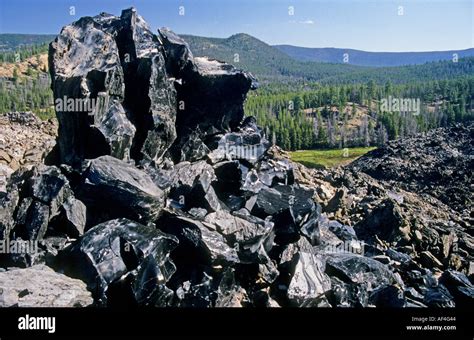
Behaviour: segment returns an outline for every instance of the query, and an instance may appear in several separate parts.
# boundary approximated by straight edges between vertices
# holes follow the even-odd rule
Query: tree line
[[[48,43],[42,43],[42,44],[23,46],[18,48],[14,51],[8,51],[0,52],[0,63],[14,63],[23,61],[33,56],[48,52]]]
[[[408,136],[435,128],[446,126],[455,122],[465,122],[473,119],[474,77],[465,76],[450,80],[440,80],[425,82],[415,82],[404,84],[393,84],[389,81],[379,86],[375,81],[371,80],[364,84],[324,85],[315,83],[306,85],[295,92],[278,84],[267,84],[248,97],[246,104],[246,114],[256,116],[259,125],[263,126],[268,138],[283,148],[289,150],[359,146],[383,145],[387,140]],[[388,98],[419,99],[421,103],[418,114],[394,110],[388,113],[382,109],[381,103]],[[356,114],[363,109],[363,114]]]
[[[52,92],[50,88],[50,79],[48,74],[38,72],[35,77],[19,77],[12,80],[4,78],[0,78],[0,113],[16,111],[32,111],[42,118],[49,118],[54,117],[53,98]]]

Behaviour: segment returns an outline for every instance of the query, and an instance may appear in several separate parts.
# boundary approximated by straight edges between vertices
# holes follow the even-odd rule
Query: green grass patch
[[[45,121],[49,119],[53,119],[57,117],[53,108],[47,108],[49,109],[37,110],[33,112],[42,120]]]
[[[355,148],[339,149],[317,150],[303,150],[291,152],[290,151],[291,159],[304,165],[311,168],[329,168],[341,165],[345,165],[349,163],[368,152],[375,149],[375,147],[357,147]]]

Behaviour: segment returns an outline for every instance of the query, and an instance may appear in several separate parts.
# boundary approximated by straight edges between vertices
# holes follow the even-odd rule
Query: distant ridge
[[[439,51],[419,52],[370,52],[352,49],[332,48],[310,48],[287,45],[274,45],[274,47],[296,60],[303,61],[311,61],[333,63],[344,63],[344,54],[348,53],[349,63],[353,65],[378,67],[391,66],[416,65],[429,62],[451,60],[455,52],[459,58],[474,56],[474,48],[462,50]]]
[[[37,45],[51,42],[55,37],[57,35],[49,34],[18,34],[6,33],[4,34],[0,34],[0,52],[12,51],[18,49],[16,48],[32,45]]]
[[[439,61],[451,60],[456,52],[459,58],[474,57],[474,48],[460,50],[413,52],[371,52],[354,49],[332,48],[310,48],[291,45],[269,45],[248,34],[240,33],[226,38],[211,38],[189,35],[181,35],[193,48],[198,50],[198,54],[208,49],[214,54],[220,55],[226,59],[231,51],[237,47],[246,47],[247,51],[255,55],[253,63],[258,62],[260,55],[266,54],[269,60],[276,61],[272,66],[276,66],[280,60],[288,64],[288,57],[296,61],[332,63],[342,64],[345,52],[350,56],[348,64],[352,65],[374,67],[416,65]],[[11,51],[23,46],[34,45],[48,43],[55,38],[55,34],[28,34],[2,33],[0,37],[0,51]],[[270,61],[265,67],[269,67]],[[242,42],[244,46],[239,46]]]
[[[384,59],[387,64],[387,55],[392,59],[399,56],[406,62],[410,59],[404,56],[411,56],[412,60],[411,65],[396,65],[378,67],[355,65],[357,58],[357,52],[370,53],[356,50],[350,50],[349,63],[344,64],[335,60],[317,61],[302,61],[290,56],[280,49],[270,45],[248,34],[239,33],[226,38],[211,38],[189,35],[180,35],[189,45],[195,56],[206,56],[225,61],[254,74],[261,80],[278,81],[282,80],[286,82],[303,79],[322,83],[331,84],[365,83],[371,80],[383,85],[388,79],[393,83],[406,83],[412,81],[425,81],[447,79],[474,74],[474,57],[465,57],[465,53],[459,53],[459,63],[451,62],[452,52],[424,52],[382,53],[378,61],[379,65]],[[428,55],[433,59],[445,58],[444,60],[426,62],[420,58],[416,58],[419,53],[426,59]],[[348,50],[340,49],[322,49],[331,50],[340,58]],[[474,56],[474,49],[470,49],[471,53]]]

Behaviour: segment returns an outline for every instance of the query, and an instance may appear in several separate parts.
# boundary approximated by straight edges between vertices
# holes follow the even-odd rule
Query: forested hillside
[[[207,56],[228,62],[251,72],[264,82],[279,82],[283,83],[306,82],[310,81],[325,84],[365,83],[371,80],[383,85],[387,80],[395,84],[399,84],[417,81],[448,79],[459,76],[474,74],[474,58],[461,58],[456,62],[448,61],[432,62],[421,65],[413,65],[394,67],[366,67],[349,64],[324,63],[308,61],[304,62],[293,59],[281,51],[247,34],[236,34],[226,39],[201,37],[185,35],[181,35],[188,43],[195,56]]]
[[[246,105],[247,114],[256,116],[260,125],[266,127],[267,135],[277,144],[288,150],[306,149],[326,147],[339,147],[381,145],[388,140],[411,135],[438,127],[446,126],[455,122],[465,122],[474,119],[473,108],[474,76],[466,76],[455,79],[425,82],[417,82],[395,85],[389,81],[382,85],[377,85],[373,80],[365,84],[324,86],[319,84],[294,90],[282,90],[281,87],[269,85],[258,90],[248,98]],[[416,113],[399,110],[384,111],[381,103],[386,98],[399,99],[420,99],[420,111]]]
[[[250,71],[262,81],[279,81],[286,82],[298,79],[309,79],[314,80],[327,78],[328,77],[344,75],[350,72],[358,71],[362,68],[351,65],[340,65],[297,61],[288,56],[284,53],[261,41],[247,34],[236,34],[226,39],[216,38],[209,38],[187,35],[180,35],[189,45],[192,51],[195,56],[207,56],[228,62],[239,68]]]
[[[14,51],[0,52],[0,113],[12,111],[33,111],[41,117],[48,118],[54,116],[54,111],[52,106],[53,102],[47,65],[47,51],[48,47],[47,42],[35,45],[22,45]]]

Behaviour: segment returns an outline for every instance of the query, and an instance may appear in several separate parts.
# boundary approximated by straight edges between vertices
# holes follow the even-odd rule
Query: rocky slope
[[[469,219],[469,210],[472,206],[472,170],[474,166],[474,144],[473,140],[474,134],[472,125],[467,127],[459,125],[449,129],[437,129],[403,141],[390,143],[385,147],[375,151],[363,159],[354,163],[351,167],[354,171],[361,171],[368,174],[374,178],[393,185],[397,185],[406,190],[418,193],[423,196],[434,197]]]
[[[6,193],[0,196],[0,236],[3,248],[0,263],[6,270],[0,274],[0,287],[19,277],[35,276],[41,263],[69,277],[84,281],[97,306],[127,306],[132,305],[194,307],[280,306],[319,307],[356,306],[452,306],[472,303],[474,289],[469,264],[472,259],[472,239],[470,226],[461,207],[463,195],[452,210],[442,202],[442,183],[428,201],[409,186],[394,186],[389,179],[368,174],[382,156],[375,153],[344,170],[313,172],[290,162],[278,148],[272,148],[253,118],[244,118],[243,104],[246,94],[256,83],[251,75],[222,62],[205,58],[194,58],[186,43],[166,28],[153,35],[146,23],[132,8],[118,17],[103,13],[95,17],[85,17],[65,27],[50,46],[49,59],[53,93],[56,99],[89,100],[97,104],[89,110],[65,107],[57,112],[59,127],[56,147],[48,155],[46,163],[17,170],[8,181]],[[79,289],[76,296],[59,300],[71,305],[87,305],[87,296]],[[4,301],[28,301],[10,290]],[[458,176],[469,182],[468,167]],[[51,283],[59,297],[66,293]],[[461,132],[458,138],[472,138],[472,134]],[[19,251],[24,242],[35,247]]]
[[[424,295],[426,291],[428,277],[436,287],[446,281],[445,276],[458,275],[469,286],[474,277],[473,196],[472,172],[474,155],[473,151],[474,124],[468,126],[458,125],[445,129],[439,129],[410,138],[389,142],[385,147],[372,151],[345,167],[328,170],[309,169],[294,163],[297,181],[316,188],[316,200],[321,203],[323,212],[329,216],[353,227],[358,238],[364,241],[366,255],[388,264],[398,272],[406,285],[411,285]],[[285,152],[275,148],[273,155],[278,159],[290,159]],[[467,301],[473,302],[474,293],[470,287]]]
[[[30,112],[12,112],[0,116],[0,192],[6,192],[6,182],[10,175],[21,167],[30,167],[36,164],[43,162],[46,156],[52,149],[55,144],[55,140],[57,133],[57,124],[53,121],[42,121]]]

